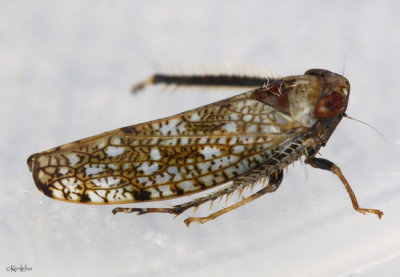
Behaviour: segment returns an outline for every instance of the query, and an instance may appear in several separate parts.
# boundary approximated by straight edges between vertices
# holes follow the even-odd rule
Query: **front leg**
[[[328,160],[320,158],[315,158],[313,155],[306,160],[306,163],[308,163],[315,168],[317,168],[330,171],[339,177],[339,178],[344,185],[349,195],[354,209],[359,212],[363,214],[369,213],[373,213],[375,214],[380,218],[382,217],[383,213],[382,211],[375,209],[368,209],[360,208],[358,202],[354,193],[350,185],[342,173],[339,167],[332,162]]]

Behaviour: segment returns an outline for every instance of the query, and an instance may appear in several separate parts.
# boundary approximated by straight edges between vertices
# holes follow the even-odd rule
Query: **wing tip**
[[[41,181],[39,177],[39,172],[41,171],[37,168],[39,168],[39,163],[37,159],[38,155],[39,154],[33,154],[29,156],[27,162],[30,172],[32,172],[32,177],[33,175],[34,182],[39,191],[40,191],[47,196],[54,199],[53,193],[52,192],[48,187],[48,186]]]
[[[29,156],[27,160],[27,164],[30,171],[31,172],[33,172],[34,161],[37,155],[38,154],[33,154]]]

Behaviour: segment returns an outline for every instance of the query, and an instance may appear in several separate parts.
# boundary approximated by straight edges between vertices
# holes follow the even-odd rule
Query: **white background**
[[[400,135],[399,120],[400,90],[400,6],[397,1],[278,1],[219,1],[14,1],[0,0],[0,276],[16,276],[6,268],[19,265],[32,267],[32,271],[17,276],[339,276],[400,276]],[[89,206],[59,202],[46,197],[36,189],[26,163],[28,155],[78,139],[120,127],[170,115],[241,92],[233,89],[227,92],[195,89],[174,91],[153,87],[136,96],[129,94],[130,86],[157,71],[180,73],[208,72],[227,67],[226,63],[259,66],[280,76],[302,74],[309,68],[324,68],[345,75],[352,85],[348,114],[373,125],[385,135],[384,139],[372,129],[355,121],[344,118],[321,154],[339,165],[355,191],[361,206],[381,209],[385,213],[381,221],[374,215],[365,216],[354,211],[340,181],[331,173],[296,164],[290,167],[279,190],[205,225],[195,224],[187,229],[182,221],[188,215],[182,215],[173,220],[171,215],[111,215],[112,206]],[[180,201],[155,203],[162,207]],[[203,207],[198,214],[207,214],[209,210]]]

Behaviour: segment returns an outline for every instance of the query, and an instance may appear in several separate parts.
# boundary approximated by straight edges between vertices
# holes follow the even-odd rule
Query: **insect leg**
[[[198,222],[202,223],[202,224],[206,222],[214,219],[239,207],[244,205],[264,195],[264,194],[274,192],[278,188],[282,181],[283,177],[283,171],[279,171],[278,174],[272,173],[274,174],[269,175],[269,181],[268,186],[260,190],[239,202],[236,203],[230,206],[209,215],[205,217],[190,217],[184,220],[184,223],[188,226],[193,222]]]
[[[359,212],[363,214],[369,213],[373,213],[376,214],[380,219],[384,213],[379,210],[375,209],[366,209],[360,208],[358,202],[354,193],[350,185],[342,173],[339,167],[332,162],[328,160],[320,158],[311,157],[305,161],[310,164],[312,166],[316,168],[317,168],[330,171],[339,177],[339,178],[344,185],[349,195],[354,209]]]
[[[194,86],[204,86],[237,87],[260,87],[268,81],[267,78],[249,76],[231,75],[172,75],[156,74],[137,84],[132,87],[132,92],[136,93],[142,90],[146,87],[150,85],[161,84],[173,85]]]
[[[229,194],[244,186],[241,184],[235,184],[235,183],[230,186],[212,193],[206,196],[195,199],[192,201],[178,205],[176,205],[170,208],[124,208],[120,207],[113,209],[112,213],[115,214],[119,212],[131,213],[135,212],[139,215],[150,213],[168,213],[175,214],[176,216],[180,214],[186,210],[193,207],[196,208],[205,202],[212,201],[224,195]]]

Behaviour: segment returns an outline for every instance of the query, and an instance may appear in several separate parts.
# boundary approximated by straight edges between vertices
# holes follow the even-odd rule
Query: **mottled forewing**
[[[298,133],[304,132],[303,127],[289,116],[266,104],[250,98],[252,90],[237,96],[167,118],[123,128],[61,146],[44,152],[32,155],[28,160],[35,182],[39,189],[49,196],[60,200],[98,204],[128,203],[172,198],[201,191],[227,182],[247,174],[267,161],[274,149],[278,149],[280,145],[287,143]]]

